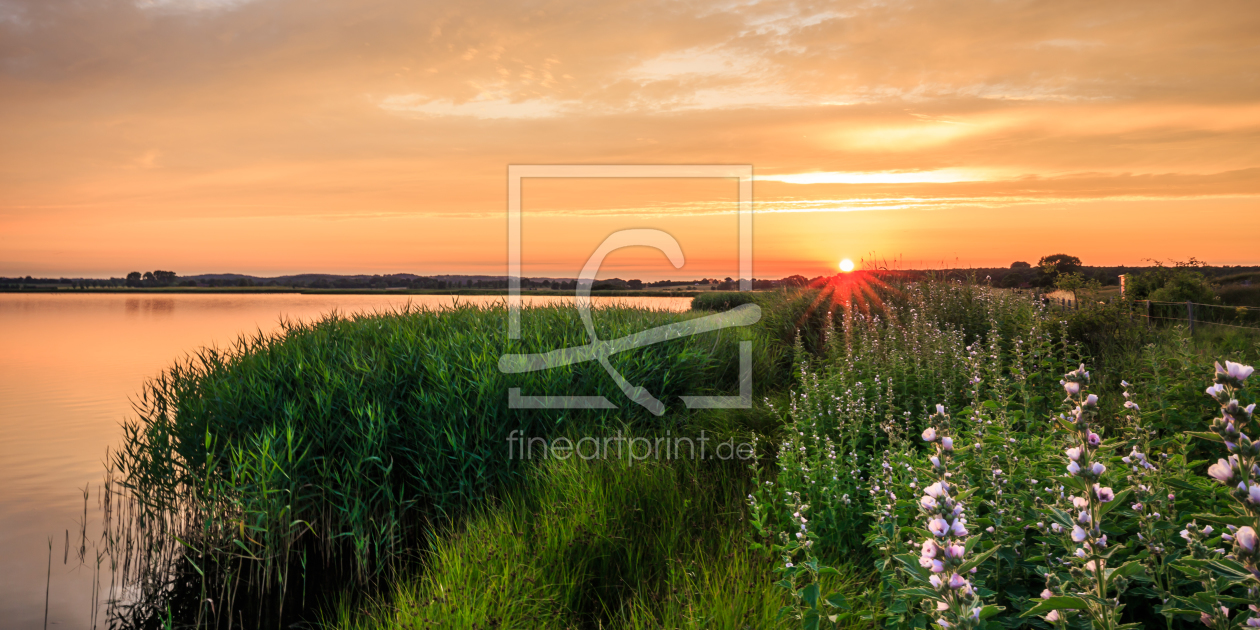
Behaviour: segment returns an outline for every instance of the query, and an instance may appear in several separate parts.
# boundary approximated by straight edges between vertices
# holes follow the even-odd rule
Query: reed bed
[[[515,486],[525,472],[521,461],[509,459],[506,438],[514,430],[528,436],[549,437],[563,431],[594,435],[617,428],[658,426],[661,421],[627,400],[596,361],[515,376],[498,372],[500,355],[586,345],[589,341],[575,310],[565,305],[522,309],[522,340],[506,339],[506,309],[501,305],[479,308],[465,305],[439,312],[409,308],[353,318],[334,314],[312,323],[288,322],[279,333],[243,337],[227,349],[203,348],[150,381],[136,404],[137,418],[125,422],[123,445],[110,461],[107,546],[121,585],[111,598],[124,604],[114,612],[136,620],[178,608],[179,616],[198,625],[272,625],[287,617],[285,607],[302,606],[311,586],[334,575],[339,585],[372,583],[413,558],[433,526]],[[754,330],[731,329],[671,341],[611,356],[611,364],[627,379],[674,407],[680,394],[729,393],[738,383],[737,339],[752,338],[757,347],[754,373],[767,378],[784,354]],[[607,340],[695,315],[615,307],[595,309],[598,336]],[[530,395],[601,394],[622,408],[609,410],[511,410],[506,393],[515,386]],[[256,606],[253,620],[231,617],[246,594]]]

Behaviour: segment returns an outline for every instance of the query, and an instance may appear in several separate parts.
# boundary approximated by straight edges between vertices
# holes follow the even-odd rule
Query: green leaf
[[[1200,520],[1241,527],[1242,526],[1256,526],[1256,518],[1246,516],[1230,515],[1200,514],[1194,514],[1191,518],[1196,520]]]
[[[1184,433],[1190,436],[1217,442],[1224,442],[1224,439],[1218,434],[1210,432],[1198,432],[1188,431]]]
[[[849,610],[850,606],[842,594],[838,593],[834,593],[824,598],[824,602],[829,606],[843,610]]]
[[[982,607],[978,617],[983,620],[993,616],[1006,609],[1004,607],[993,605],[987,605]]]
[[[817,583],[812,583],[799,590],[799,591],[805,603],[811,608],[816,608],[820,592],[819,591],[819,587]]]
[[[1131,494],[1131,490],[1126,489],[1115,495],[1114,499],[1110,502],[1103,504],[1100,511],[1100,516],[1105,515],[1118,506],[1127,504],[1127,500]]]
[[[994,547],[974,557],[957,569],[957,573],[962,574],[969,572],[973,568],[977,567],[1001,548],[995,545]]]
[[[1088,608],[1088,602],[1082,598],[1067,596],[1055,596],[1044,600],[1031,609],[1023,613],[1020,617],[1026,617],[1037,614],[1045,613],[1054,610],[1083,610]]]

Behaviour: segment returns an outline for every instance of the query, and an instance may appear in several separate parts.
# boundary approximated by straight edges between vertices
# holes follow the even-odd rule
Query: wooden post
[[[1186,305],[1189,325],[1190,335],[1193,336],[1194,332],[1194,320],[1193,303],[1187,300]]]
[[[1152,324],[1151,313],[1151,302],[1148,298],[1145,302],[1146,319],[1149,328]]]

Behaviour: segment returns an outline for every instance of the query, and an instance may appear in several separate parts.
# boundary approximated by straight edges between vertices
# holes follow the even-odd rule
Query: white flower
[[[941,404],[937,404],[936,407],[937,413],[943,415],[945,414],[945,407]]]
[[[1072,530],[1071,537],[1073,541],[1079,543],[1084,541],[1086,537],[1086,531],[1078,525],[1074,525]]]
[[[1080,384],[1075,382],[1065,382],[1064,385],[1065,390],[1069,396],[1078,394],[1080,390]]]
[[[1078,461],[1081,453],[1081,447],[1073,447],[1065,450],[1065,452],[1069,459],[1073,461]]]
[[[1248,526],[1242,526],[1238,530],[1234,535],[1236,543],[1247,551],[1253,553],[1256,549],[1258,540],[1256,531],[1252,528]]]
[[[948,437],[942,437],[942,447],[944,451],[953,451],[953,442],[952,438]]]
[[[1241,382],[1246,380],[1254,371],[1253,367],[1229,361],[1226,361],[1225,373],[1231,378]],[[1218,362],[1216,365],[1217,374],[1222,372]]]

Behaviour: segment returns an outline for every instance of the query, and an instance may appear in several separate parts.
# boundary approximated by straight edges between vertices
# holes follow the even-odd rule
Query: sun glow
[[[839,262],[839,266],[840,270],[845,273],[853,272],[854,268],[854,264],[851,260],[846,258]]]

